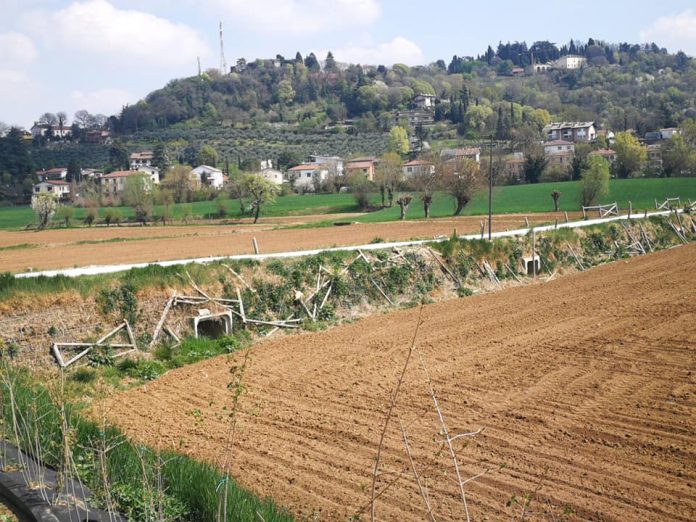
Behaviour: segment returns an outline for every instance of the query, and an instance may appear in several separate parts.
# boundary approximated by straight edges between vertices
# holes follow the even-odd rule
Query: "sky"
[[[218,23],[224,23],[224,52],[229,66],[242,56],[248,60],[313,52],[322,60],[330,49],[338,61],[368,64],[427,64],[443,58],[448,64],[453,55],[476,55],[501,41],[527,41],[548,40],[561,44],[573,38],[585,41],[590,37],[611,42],[655,42],[662,47],[696,56],[696,0],[586,0],[582,2],[562,2],[506,0],[430,0],[426,2],[406,2],[402,0],[0,0],[0,122],[28,127],[44,112],[66,111],[70,118],[79,109],[109,115],[118,113],[124,104],[133,104],[172,79],[196,75],[198,56],[204,69],[220,67]]]

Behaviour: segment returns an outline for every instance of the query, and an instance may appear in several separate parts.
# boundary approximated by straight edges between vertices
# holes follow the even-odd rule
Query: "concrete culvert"
[[[226,312],[226,313],[206,315],[197,317],[194,318],[194,329],[195,337],[206,337],[212,339],[216,339],[232,333],[232,316],[231,312]]]

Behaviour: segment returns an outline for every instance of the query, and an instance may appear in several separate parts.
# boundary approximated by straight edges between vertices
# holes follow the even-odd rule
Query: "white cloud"
[[[17,68],[21,68],[25,66],[36,59],[38,53],[32,41],[26,36],[22,34],[14,32],[0,33],[0,67],[4,70]]]
[[[303,35],[334,31],[341,28],[352,27],[364,27],[374,22],[379,16],[381,11],[377,0],[265,0],[212,0],[216,6],[223,9],[233,18],[233,23],[241,22],[247,29],[262,33],[275,33],[279,31],[296,35]]]
[[[86,92],[80,90],[76,90],[71,93],[72,104],[80,109],[84,109],[92,113],[101,113],[106,115],[117,114],[125,104],[134,102],[135,97],[125,90],[113,88],[106,88]]]
[[[373,46],[366,46],[350,44],[347,46],[334,50],[333,53],[337,61],[370,65],[392,65],[395,63],[401,63],[409,65],[421,64],[423,61],[423,53],[417,44],[403,37],[396,37],[390,41]]]
[[[129,64],[136,72],[141,65],[166,67],[195,63],[197,56],[206,57],[209,53],[209,49],[196,31],[187,25],[170,21],[145,12],[129,9],[118,9],[106,0],[86,0],[74,2],[62,9],[49,13],[34,13],[32,26],[46,36],[51,45],[75,50],[103,58],[108,63]]]
[[[666,47],[673,52],[680,50],[692,56],[696,56],[696,11],[689,9],[681,13],[673,16],[660,17],[654,22],[652,26],[640,32],[640,39],[644,42],[654,42],[662,47]]]

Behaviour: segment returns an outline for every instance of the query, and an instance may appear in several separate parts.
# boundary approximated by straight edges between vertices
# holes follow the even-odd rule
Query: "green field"
[[[574,211],[580,210],[580,182],[555,183],[494,187],[493,208],[495,213],[549,212],[553,210],[553,203],[550,194],[555,189],[561,192],[560,204],[561,210]],[[684,203],[687,199],[696,200],[696,178],[650,178],[644,179],[614,180],[610,181],[610,193],[601,203],[618,202],[620,208],[627,208],[630,200],[635,210],[654,209],[654,200],[680,196]],[[261,218],[316,214],[333,214],[359,211],[351,194],[309,194],[279,197],[275,203],[262,207]],[[22,228],[36,221],[30,207],[0,207],[0,229]],[[453,198],[445,194],[436,194],[431,209],[431,217],[451,216],[455,207]],[[375,222],[395,220],[399,218],[399,208],[395,206],[369,213],[356,219],[362,222]],[[217,216],[218,209],[215,201],[190,203],[194,218],[209,218]],[[487,192],[483,190],[477,194],[464,211],[463,215],[479,215],[487,213]],[[415,196],[408,213],[408,219],[423,219],[424,213],[419,197]],[[226,201],[227,218],[235,219],[241,217],[239,203],[235,200]],[[172,205],[173,218],[178,221],[182,216],[184,204]],[[120,211],[125,219],[133,216],[132,208],[122,207]],[[75,220],[81,220],[85,214],[84,209],[76,209]],[[372,194],[371,202],[376,208],[379,204],[379,194]],[[162,210],[156,206],[155,215]],[[100,215],[104,216],[104,209],[100,209]]]

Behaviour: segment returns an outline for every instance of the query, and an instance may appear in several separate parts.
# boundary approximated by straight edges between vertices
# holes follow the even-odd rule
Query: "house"
[[[202,165],[193,169],[191,173],[198,185],[205,185],[218,190],[222,188],[224,183],[224,176],[222,170],[206,165]]]
[[[428,174],[433,175],[435,174],[435,167],[433,163],[424,160],[416,159],[408,162],[403,165],[402,170],[405,177],[411,177],[411,176]]]
[[[574,154],[575,150],[575,145],[571,142],[560,140],[555,140],[553,141],[544,143],[544,151],[546,156],[557,154],[568,153]]]
[[[156,182],[154,177],[143,172],[131,170],[127,171],[118,171],[103,175],[98,180],[102,194],[108,196],[116,196],[122,194],[126,185],[127,179],[133,176],[146,176],[152,185],[159,183],[159,178],[158,174]]]
[[[521,181],[524,179],[525,165],[525,159],[523,153],[515,153],[513,158],[506,160],[503,174],[509,183],[516,183]]]
[[[468,147],[466,148],[444,149],[440,152],[441,158],[445,161],[452,161],[464,158],[474,159],[476,163],[480,164],[480,154],[481,150],[477,147]]]
[[[600,149],[593,151],[589,154],[599,156],[607,160],[611,165],[615,162],[617,157],[615,151],[610,149]]]
[[[136,170],[140,167],[145,166],[151,166],[154,155],[152,151],[145,150],[147,151],[136,152],[131,154],[129,158],[131,170]]]
[[[648,159],[651,168],[657,170],[661,170],[663,165],[661,145],[657,144],[647,145]]]
[[[378,160],[374,157],[362,157],[360,158],[355,158],[349,161],[345,165],[345,170],[347,175],[349,176],[357,172],[363,173],[368,180],[373,181],[375,177],[376,167]]]
[[[548,63],[534,63],[533,65],[533,69],[535,73],[542,73],[547,72],[552,69],[552,64]]]
[[[70,194],[70,185],[68,182],[60,180],[46,180],[48,181],[43,181],[34,185],[33,190],[34,194],[47,193],[51,193],[58,197],[58,199],[63,200],[67,199]]]
[[[660,130],[662,140],[666,140],[670,139],[675,135],[680,135],[682,131],[678,128],[666,128]]]
[[[302,192],[315,190],[315,183],[319,182],[320,183],[328,179],[329,172],[323,165],[317,164],[310,163],[306,164],[303,164],[290,168],[287,172],[289,180],[293,182],[294,190]]]
[[[159,184],[160,178],[159,170],[157,167],[149,166],[142,166],[137,168],[137,172],[142,172],[149,175],[151,179],[154,184]]]
[[[520,77],[525,75],[525,70],[524,68],[516,67],[512,69],[512,76],[516,77]]]
[[[330,172],[334,172],[338,175],[342,177],[344,169],[344,162],[342,158],[337,156],[328,156],[324,155],[310,154],[308,163],[316,164],[325,166]]]
[[[270,168],[266,168],[261,170],[258,174],[266,180],[272,183],[277,186],[281,186],[284,181],[284,176],[282,172],[278,170]]]
[[[594,122],[556,122],[545,126],[543,130],[549,141],[553,141],[560,140],[576,142],[590,142],[596,139],[597,134]]]
[[[418,109],[425,110],[429,110],[434,108],[436,99],[436,96],[430,94],[422,93],[416,95],[413,99],[413,105]]]
[[[96,169],[87,168],[83,168],[82,170],[81,168],[81,176],[83,180],[93,179],[95,180],[103,175],[104,174],[100,171]]]
[[[407,120],[410,126],[414,127],[418,125],[429,125],[435,122],[433,113],[423,110],[408,110],[404,111],[399,111],[395,113],[396,121]]]
[[[615,136],[614,132],[606,130],[597,130],[596,133],[597,138],[602,137],[602,136],[606,138],[607,142],[609,145],[613,145],[615,142]]]
[[[653,144],[663,140],[661,132],[657,131],[653,131],[651,132],[647,132],[644,136],[644,142],[648,144]]]
[[[67,176],[67,168],[61,167],[57,168],[53,168],[40,171],[36,172],[36,175],[39,181],[56,180],[66,180]]]
[[[71,127],[66,125],[61,126],[56,124],[52,125],[51,124],[35,122],[31,129],[31,134],[33,139],[46,137],[50,130],[52,137],[58,139],[64,139],[70,137],[72,134]]]
[[[585,65],[587,61],[585,57],[577,55],[566,55],[558,59],[555,63],[555,67],[559,69],[570,70],[580,69]]]
[[[570,168],[574,157],[574,152],[561,152],[545,156],[547,160],[549,166],[557,166],[563,168]]]
[[[105,144],[109,141],[110,135],[109,131],[105,130],[97,129],[92,129],[88,130],[83,130],[81,134],[80,140],[82,143],[97,144]]]

